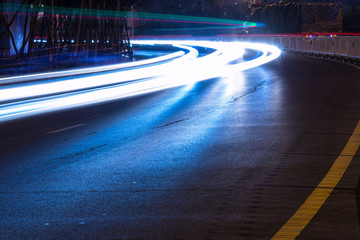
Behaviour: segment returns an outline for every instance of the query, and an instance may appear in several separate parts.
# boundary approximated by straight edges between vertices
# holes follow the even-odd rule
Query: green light
[[[217,25],[230,25],[235,26],[242,25],[245,27],[257,27],[257,23],[253,22],[242,21],[226,19],[214,18],[191,16],[181,15],[161,14],[157,13],[135,12],[136,16],[135,19],[143,20],[156,21],[181,22],[196,23],[212,24]],[[98,18],[128,18],[128,16],[131,16],[135,13],[124,11],[101,10],[70,8],[56,7],[44,6],[32,6],[31,10],[34,13],[38,13],[42,12],[52,14],[67,16],[91,17]],[[28,9],[28,5],[12,4],[0,3],[0,7],[2,7],[6,12],[11,13],[26,13]]]

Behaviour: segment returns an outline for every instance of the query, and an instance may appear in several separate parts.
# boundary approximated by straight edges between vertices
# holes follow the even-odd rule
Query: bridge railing
[[[265,43],[277,46],[285,51],[319,56],[330,57],[360,64],[360,36],[350,36],[322,35],[318,36],[306,35],[305,36],[301,35],[300,36],[294,35],[267,35],[265,36],[247,36],[241,37],[241,41],[260,42]]]

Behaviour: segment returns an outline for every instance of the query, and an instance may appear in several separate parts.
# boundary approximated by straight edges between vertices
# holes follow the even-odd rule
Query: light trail
[[[11,77],[12,82],[16,80],[16,84],[5,85],[0,87],[0,123],[20,118],[51,112],[117,100],[179,86],[191,84],[200,81],[227,76],[237,72],[252,68],[276,59],[282,53],[278,48],[262,44],[235,42],[189,41],[151,40],[138,40],[131,43],[138,45],[152,45],[156,44],[176,47],[184,50],[167,55],[152,59],[122,64],[76,70],[60,71],[61,72]],[[246,49],[254,50],[260,52],[257,58],[245,62],[243,55]],[[215,50],[211,53],[199,58],[196,48],[201,47],[213,49]],[[9,79],[0,79],[0,83]],[[77,73],[75,78],[69,77]]]
[[[135,12],[120,11],[109,10],[87,9],[56,7],[47,6],[39,5],[32,5],[31,10],[32,14],[37,14],[46,12],[47,14],[55,16],[71,16],[85,18],[93,18],[97,19],[101,18],[112,19],[118,19],[125,18],[128,20],[140,20],[144,21],[167,22],[180,22],[185,23],[208,24],[212,25],[235,26],[239,26],[252,28],[264,26],[264,24],[255,22],[243,21],[228,19],[205,17],[183,15],[163,14],[158,13],[136,12],[135,11],[136,17],[131,17]],[[27,4],[18,4],[0,3],[0,8],[3,8],[7,14],[14,14],[18,12],[20,14],[25,14],[29,11]]]
[[[91,73],[100,73],[105,71],[125,69],[126,71],[122,71],[107,73],[105,79],[99,79],[99,75],[78,77],[70,80],[63,80],[46,83],[38,83],[28,86],[10,86],[0,90],[0,103],[5,102],[55,94],[71,92],[116,84],[141,79],[155,77],[161,75],[164,71],[168,71],[169,67],[173,67],[185,61],[188,61],[197,57],[198,53],[196,49],[185,46],[178,46],[176,44],[172,45],[189,51],[189,53],[184,55],[184,52],[180,52],[152,59],[136,62],[120,64],[91,68],[87,68],[78,70],[53,73],[50,73],[31,75],[2,79],[0,79],[0,83],[4,81],[15,80],[18,82],[25,79],[29,80],[32,76],[37,79],[40,80],[51,78],[67,77],[80,74]],[[162,69],[162,60],[173,60],[166,65],[167,69]],[[125,68],[136,67],[143,67],[143,70],[137,69],[133,69],[127,70]],[[157,63],[157,65],[147,66],[151,63]],[[152,43],[148,43],[147,45],[152,45]],[[180,59],[179,56],[183,56]]]
[[[186,53],[183,51],[178,51],[173,53],[166,55],[154,58],[144,60],[135,62],[131,62],[116,64],[109,65],[105,66],[88,68],[84,68],[66,71],[61,71],[45,73],[35,74],[31,74],[20,76],[16,76],[10,77],[0,78],[0,85],[17,83],[22,82],[29,81],[42,80],[52,78],[56,78],[73,76],[92,73],[97,73],[106,71],[117,70],[136,67],[141,66],[149,65],[154,63],[158,63],[162,61],[166,61],[174,59],[182,56]]]

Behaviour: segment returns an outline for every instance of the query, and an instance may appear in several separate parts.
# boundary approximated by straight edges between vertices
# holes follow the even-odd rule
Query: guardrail
[[[337,60],[346,61],[355,64],[360,65],[360,36],[347,36],[325,35],[314,36],[310,35],[265,35],[261,36],[244,36],[239,39],[243,41],[258,42],[274,45],[285,51],[316,56],[332,58]]]

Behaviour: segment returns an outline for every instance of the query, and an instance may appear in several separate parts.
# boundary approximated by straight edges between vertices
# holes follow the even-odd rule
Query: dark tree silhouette
[[[94,54],[95,56],[101,52],[125,53],[132,57],[132,51],[127,26],[127,13],[136,0],[80,0],[76,1],[58,0],[8,0],[7,3],[0,3],[0,43],[3,45],[8,43],[12,50],[11,55],[15,55],[19,58],[44,54],[48,54],[51,62],[53,54],[64,53],[72,53],[74,58],[77,58],[80,52],[84,52],[86,57],[90,54]],[[3,50],[7,47],[2,46]]]

